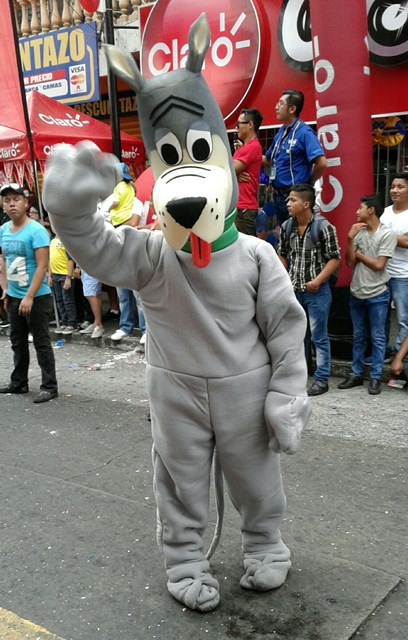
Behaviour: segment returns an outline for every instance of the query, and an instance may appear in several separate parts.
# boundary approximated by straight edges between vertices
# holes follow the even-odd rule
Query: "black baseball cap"
[[[3,196],[7,191],[11,191],[17,194],[22,195],[26,198],[26,195],[23,186],[17,183],[5,183],[7,184],[3,184],[0,188],[0,195]]]

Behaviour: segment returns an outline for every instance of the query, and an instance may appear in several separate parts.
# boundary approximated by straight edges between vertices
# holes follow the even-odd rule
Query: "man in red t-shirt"
[[[236,125],[238,138],[234,144],[235,150],[233,161],[238,181],[239,193],[235,223],[239,231],[246,234],[255,236],[256,218],[258,210],[258,198],[259,178],[262,162],[262,148],[258,139],[258,132],[263,118],[261,113],[256,109],[242,109]]]

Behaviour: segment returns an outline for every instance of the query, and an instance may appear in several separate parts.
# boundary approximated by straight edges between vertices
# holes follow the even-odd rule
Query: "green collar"
[[[211,251],[216,252],[223,249],[232,244],[238,239],[238,231],[234,223],[235,218],[237,210],[235,208],[225,219],[224,230],[221,236],[214,241],[211,245]],[[191,253],[191,249],[190,240],[187,241],[181,250],[185,252]]]

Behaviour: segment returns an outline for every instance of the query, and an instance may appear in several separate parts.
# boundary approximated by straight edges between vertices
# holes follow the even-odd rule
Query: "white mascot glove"
[[[276,453],[281,453],[294,454],[298,449],[300,444],[301,434],[309,419],[311,412],[311,408],[309,400],[307,396],[301,396],[297,397],[289,396],[276,392],[269,392],[266,399],[265,408],[265,416],[269,437],[269,448]]]
[[[64,215],[75,216],[91,214],[96,211],[98,201],[107,197],[122,178],[122,172],[117,157],[111,154],[102,153],[96,145],[89,141],[79,142],[76,146],[68,145],[57,145],[47,163],[44,177],[43,192],[43,202],[46,210],[54,215]]]

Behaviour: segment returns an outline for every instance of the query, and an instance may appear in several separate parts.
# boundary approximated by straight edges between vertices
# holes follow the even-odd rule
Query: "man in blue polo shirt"
[[[283,123],[263,158],[263,164],[270,167],[271,184],[274,190],[273,196],[277,220],[280,226],[288,217],[286,201],[292,185],[308,183],[312,185],[322,176],[327,164],[323,149],[312,129],[299,118],[304,102],[304,96],[302,92],[290,89],[284,89],[281,96],[276,105],[276,118]]]

